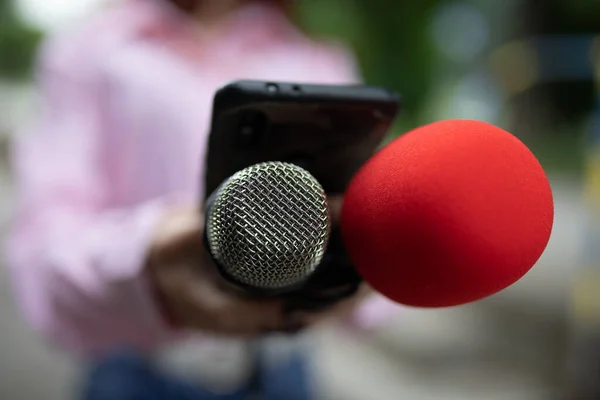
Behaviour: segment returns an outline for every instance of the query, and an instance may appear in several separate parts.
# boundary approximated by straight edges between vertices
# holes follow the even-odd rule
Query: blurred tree
[[[26,25],[18,16],[15,10],[13,0],[0,0],[0,79],[17,80],[24,80],[29,78],[31,74],[33,61],[36,53],[37,47],[43,35],[40,31]]]
[[[590,120],[598,110],[599,95],[594,76],[594,61],[592,57],[594,40],[600,30],[600,0],[523,0],[522,12],[519,17],[523,20],[522,38],[528,40],[531,45],[530,51],[535,60],[538,77],[553,76],[539,81],[528,89],[514,96],[510,102],[514,121],[517,126],[513,131],[535,150],[544,165],[577,173],[583,173],[583,133],[590,131]]]
[[[600,1],[580,0],[527,0],[526,18],[529,26],[528,34],[535,36],[541,35],[590,38],[581,40],[581,46],[567,42],[561,46],[570,48],[578,53],[566,60],[562,60],[553,57],[552,50],[558,54],[565,54],[565,50],[557,49],[547,50],[548,55],[539,61],[543,64],[551,65],[555,68],[573,68],[578,65],[580,70],[588,70],[586,75],[582,74],[572,79],[545,83],[538,88],[534,94],[545,98],[552,119],[549,124],[571,123],[586,117],[597,102],[594,80],[592,53],[592,38],[600,32]]]
[[[405,129],[416,125],[420,108],[427,98],[432,81],[432,75],[437,56],[429,36],[430,21],[434,9],[445,0],[397,1],[393,0],[303,0],[298,3],[298,18],[307,30],[317,35],[339,37],[351,45],[358,56],[365,81],[370,84],[382,85],[398,91],[404,99],[404,111],[400,122]]]

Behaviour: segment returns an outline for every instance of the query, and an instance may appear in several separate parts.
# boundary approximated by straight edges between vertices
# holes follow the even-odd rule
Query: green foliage
[[[306,29],[317,35],[340,37],[351,45],[359,57],[363,74],[367,83],[387,86],[399,92],[406,100],[404,114],[408,119],[416,113],[418,106],[424,101],[430,87],[435,55],[428,37],[428,21],[431,16],[432,9],[443,2],[443,0],[423,0],[407,2],[400,2],[394,0],[303,0],[298,3],[298,17]]]
[[[0,79],[17,80],[26,80],[31,76],[32,66],[39,43],[42,37],[42,32],[27,26],[20,20],[14,11],[12,0],[0,0]]]
[[[12,0],[0,0],[0,22],[4,22],[3,21],[6,17],[14,15],[14,9]]]
[[[317,36],[336,38],[348,43],[357,54],[365,81],[370,84],[381,85],[394,89],[403,96],[403,111],[391,133],[395,136],[425,122],[423,118],[428,106],[440,96],[432,91],[440,86],[439,73],[449,70],[448,62],[436,50],[430,36],[431,20],[436,10],[449,0],[419,0],[409,1],[387,0],[298,0],[297,4],[297,19],[306,30]],[[37,49],[43,34],[20,20],[14,10],[14,0],[0,0],[0,79],[25,80],[30,78]],[[492,27],[492,40],[494,47],[521,31],[525,22],[515,17],[523,12],[518,6],[529,1],[507,0],[493,2],[486,0],[463,0],[474,5],[486,15]],[[579,168],[577,161],[580,147],[576,134],[560,132],[557,136],[541,135],[530,143],[547,165],[571,165]],[[597,32],[597,16],[600,9],[600,0],[549,0],[560,12],[551,13],[561,26],[566,24],[583,31]]]
[[[42,33],[19,24],[15,22],[0,25],[0,78],[15,80],[23,80],[27,79],[31,76],[33,60],[34,60],[39,43],[42,37]]]
[[[306,30],[316,35],[340,38],[350,44],[358,56],[366,83],[391,87],[403,96],[403,111],[395,126],[390,133],[391,138],[426,122],[424,118],[430,104],[437,101],[433,89],[440,86],[439,71],[447,71],[453,67],[436,49],[430,35],[431,21],[434,14],[447,0],[427,0],[409,1],[387,0],[302,0],[297,2],[299,20]],[[531,138],[526,142],[536,153],[546,168],[580,172],[581,168],[581,144],[579,140],[581,129],[572,129],[546,133]],[[466,0],[462,2],[475,6],[484,14],[491,26],[490,38],[492,46],[496,46],[508,40],[523,34],[525,19],[520,19],[524,2],[517,0],[507,0],[495,2],[483,0]],[[579,16],[570,18],[575,26],[582,20],[581,14],[600,6],[600,0],[575,0],[571,2],[552,0],[572,9],[572,13],[579,12]],[[459,70],[454,78],[459,79],[462,74]],[[590,12],[590,18],[599,14]],[[428,120],[436,116],[426,115]]]

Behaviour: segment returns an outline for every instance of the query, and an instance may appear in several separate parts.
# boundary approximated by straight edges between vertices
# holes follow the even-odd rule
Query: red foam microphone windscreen
[[[359,272],[371,287],[395,302],[416,307],[445,307],[469,303],[492,295],[516,282],[535,264],[547,246],[553,226],[554,206],[550,184],[539,162],[524,144],[510,133],[487,123],[469,120],[448,120],[430,124],[407,133],[386,146],[364,165],[353,179],[345,195],[341,218],[342,236],[349,255]]]

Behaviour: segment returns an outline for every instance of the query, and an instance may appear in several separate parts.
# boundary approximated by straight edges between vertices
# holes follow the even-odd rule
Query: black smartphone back
[[[342,194],[358,169],[376,152],[399,110],[400,100],[396,94],[383,88],[359,85],[320,85],[276,82],[236,81],[220,89],[214,97],[212,123],[206,162],[205,199],[213,193],[221,183],[238,171],[255,164],[268,161],[285,161],[294,163],[308,170],[321,184],[329,195]],[[286,310],[320,310],[355,293],[362,280],[347,256],[338,227],[333,225],[329,245],[320,266],[302,287],[283,296]]]
[[[214,97],[212,121],[206,163],[205,193],[207,197],[226,179],[238,171],[254,164],[267,161],[287,161],[302,166],[317,178],[329,195],[343,193],[350,180],[363,163],[370,158],[377,149],[395,118],[400,106],[399,98],[395,93],[383,88],[360,85],[322,85],[242,80],[230,83],[219,90]]]

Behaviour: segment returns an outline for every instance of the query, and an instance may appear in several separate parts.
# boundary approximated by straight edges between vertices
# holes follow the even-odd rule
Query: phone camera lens
[[[259,144],[262,140],[266,133],[267,123],[267,116],[263,113],[259,111],[249,111],[242,114],[240,119],[237,132],[238,142],[241,146],[246,147]]]
[[[266,87],[268,92],[271,93],[277,93],[279,90],[279,86],[273,83],[268,83]]]
[[[240,134],[242,141],[249,141],[255,133],[255,130],[253,126],[249,125],[245,125],[240,128]]]

